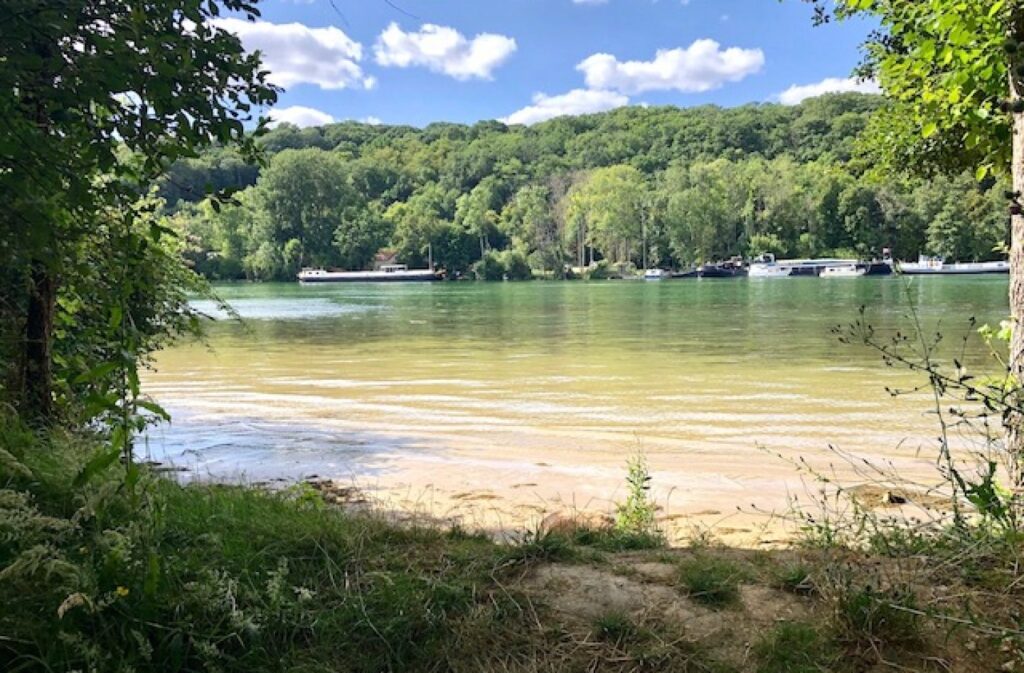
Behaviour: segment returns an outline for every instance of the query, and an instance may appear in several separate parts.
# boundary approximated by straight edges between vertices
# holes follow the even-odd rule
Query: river
[[[640,449],[651,464],[654,494],[672,526],[716,525],[727,535],[749,535],[758,525],[751,511],[780,510],[806,487],[786,461],[803,457],[823,471],[837,459],[830,447],[892,465],[923,480],[929,479],[937,426],[926,395],[892,398],[885,389],[921,382],[900,369],[888,368],[868,348],[840,343],[831,328],[857,319],[859,306],[882,333],[911,329],[910,304],[929,331],[941,330],[950,344],[970,331],[969,318],[995,324],[1006,315],[1006,278],[941,278],[781,279],[364,285],[237,284],[215,288],[243,319],[211,322],[206,342],[182,344],[160,354],[144,387],[174,415],[174,422],[151,430],[144,451],[153,459],[186,467],[190,477],[260,481],[318,476],[349,480],[391,507],[460,518],[482,526],[521,526],[564,507],[608,511],[622,495],[625,458]],[[966,353],[968,366],[985,367],[984,349],[975,338]],[[199,300],[196,308],[215,316],[215,304]],[[851,479],[861,478],[841,465],[837,469]]]

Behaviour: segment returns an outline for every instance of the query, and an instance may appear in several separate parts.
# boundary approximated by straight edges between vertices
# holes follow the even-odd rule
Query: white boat
[[[670,273],[665,270],[657,268],[644,270],[644,280],[653,281],[663,280],[669,277]]]
[[[849,278],[862,277],[868,274],[868,266],[859,264],[845,264],[834,266],[828,266],[821,270],[820,278]]]
[[[428,269],[408,269],[406,265],[395,264],[382,266],[379,270],[369,271],[331,271],[307,268],[302,270],[298,275],[299,282],[306,284],[345,282],[418,282],[439,280],[438,272]]]
[[[968,275],[991,274],[1008,274],[1010,270],[1010,265],[1008,261],[961,263],[946,263],[942,257],[931,257],[920,255],[917,263],[909,263],[901,262],[896,266],[899,272],[908,275]]]
[[[775,278],[795,276],[819,276],[824,269],[833,266],[842,266],[856,264],[857,260],[831,258],[777,260],[773,254],[766,253],[749,265],[748,275],[752,277]]]
[[[759,262],[750,263],[748,270],[748,276],[752,278],[775,278],[788,277],[793,275],[793,268],[787,265],[783,265],[775,262]]]
[[[776,260],[773,254],[767,253],[750,264],[748,272],[749,277],[774,278],[797,276],[808,276],[821,277],[830,269],[841,269],[837,272],[829,272],[829,276],[835,275],[839,277],[847,276],[851,277],[867,275],[889,275],[892,270],[891,263],[886,260],[874,262],[863,262],[854,259],[826,258]]]

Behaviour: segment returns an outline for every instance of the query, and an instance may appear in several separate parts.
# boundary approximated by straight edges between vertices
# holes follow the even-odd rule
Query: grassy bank
[[[184,486],[148,473],[129,480],[117,465],[82,485],[74,483],[95,448],[91,439],[57,432],[44,438],[8,425],[0,443],[0,669],[6,671],[746,671],[867,671],[888,669],[974,671],[1023,670],[1020,603],[1024,599],[1017,544],[977,537],[973,546],[949,537],[888,537],[888,544],[859,549],[825,546],[766,552],[732,550],[705,541],[686,549],[662,549],[657,538],[565,525],[504,545],[457,529],[417,526],[325,504],[317,492],[304,486],[277,493],[214,485]]]

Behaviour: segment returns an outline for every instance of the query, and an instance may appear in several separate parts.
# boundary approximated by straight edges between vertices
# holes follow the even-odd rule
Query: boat
[[[869,269],[867,265],[859,264],[844,264],[846,265],[828,266],[821,271],[820,278],[847,278],[862,277],[868,274]]]
[[[308,268],[302,270],[298,275],[299,283],[308,284],[347,282],[419,282],[440,280],[440,276],[436,271],[429,269],[408,269],[407,265],[395,264],[381,266],[378,270],[371,271],[332,271]]]
[[[667,271],[659,268],[654,268],[645,270],[643,278],[648,281],[657,281],[669,278],[671,274]]]
[[[921,255],[916,263],[899,262],[897,266],[899,272],[906,275],[970,275],[993,274],[1008,274],[1010,270],[1010,265],[1008,261],[979,262],[963,263],[946,263],[943,258]]]
[[[844,269],[836,275],[860,276],[871,275],[889,275],[892,271],[892,263],[887,260],[867,262],[853,259],[827,258],[777,260],[771,253],[766,253],[750,264],[748,272],[750,277],[775,278],[797,276],[823,276],[826,270],[835,268]],[[829,272],[830,276],[837,272]]]
[[[733,278],[747,276],[747,269],[741,258],[735,257],[727,261],[716,263],[710,263],[702,265],[698,271],[699,278]]]

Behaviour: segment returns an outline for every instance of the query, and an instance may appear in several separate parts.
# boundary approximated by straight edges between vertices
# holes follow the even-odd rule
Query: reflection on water
[[[970,316],[994,323],[1006,314],[1005,278],[931,278],[908,282],[895,278],[578,283],[355,285],[302,287],[297,285],[238,285],[217,288],[246,322],[220,321],[210,327],[208,345],[182,345],[159,355],[157,371],[147,377],[147,388],[177,416],[174,424],[154,432],[149,445],[154,457],[186,463],[215,474],[364,474],[379,479],[392,472],[413,483],[410,465],[440,465],[477,465],[462,477],[491,480],[519,465],[606,470],[609,483],[620,480],[622,457],[642,445],[657,469],[691,485],[699,472],[710,482],[748,483],[765,476],[769,459],[758,447],[789,454],[824,456],[830,443],[856,453],[885,456],[904,465],[921,463],[914,451],[929,444],[935,432],[925,399],[889,398],[884,387],[911,382],[905,373],[883,367],[873,353],[839,343],[830,328],[856,319],[859,306],[868,306],[869,321],[881,330],[909,327],[908,300],[915,302],[922,322],[953,337],[966,333]],[[984,363],[981,347],[968,352],[968,365]],[[429,473],[431,484],[456,477]]]

